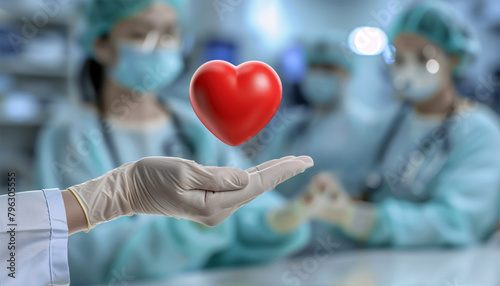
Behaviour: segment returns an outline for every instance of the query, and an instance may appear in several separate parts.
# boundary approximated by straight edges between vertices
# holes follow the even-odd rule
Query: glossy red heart
[[[191,80],[190,89],[190,100],[193,108],[198,117],[205,126],[209,130],[218,138],[228,145],[235,146],[242,144],[257,134],[272,119],[280,104],[282,96],[282,86],[278,75],[271,67],[264,63],[256,61],[246,62],[236,67],[225,61],[216,60],[205,63],[196,71]]]

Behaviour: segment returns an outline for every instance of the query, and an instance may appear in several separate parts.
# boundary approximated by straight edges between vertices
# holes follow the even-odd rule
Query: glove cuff
[[[87,230],[84,231],[87,233],[91,230],[91,227],[88,214],[86,209],[83,204],[81,199],[77,192],[76,192],[70,187],[71,188],[67,188],[75,197],[80,205],[85,215],[87,223]]]
[[[126,178],[127,174],[127,168],[118,168],[107,173],[98,178],[68,188],[75,196],[82,207],[87,218],[88,226],[87,232],[94,228],[101,223],[113,220],[122,216],[129,216],[134,214],[128,201],[127,192],[128,188]]]

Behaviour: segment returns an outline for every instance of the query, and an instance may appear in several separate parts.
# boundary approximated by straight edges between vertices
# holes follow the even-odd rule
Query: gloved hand
[[[129,216],[135,214],[161,215],[192,220],[206,225],[213,226],[220,223],[243,205],[251,201],[261,194],[272,189],[282,182],[302,172],[313,165],[312,158],[305,156],[300,157],[288,157],[270,161],[246,171],[234,168],[224,167],[206,167],[189,160],[170,157],[150,157],[126,164],[108,172],[96,179],[68,188],[77,198],[85,213],[88,223],[88,231],[101,223],[115,219],[121,216]]]
[[[344,232],[352,237],[359,239],[366,238],[372,230],[376,217],[376,213],[375,206],[370,203],[356,201],[352,200],[336,177],[332,174],[324,172],[317,175],[312,179],[307,191],[300,199],[306,210],[304,212],[306,216],[312,219],[319,219],[331,223],[340,227]]]
[[[290,202],[286,206],[271,213],[269,220],[272,227],[278,232],[287,232],[294,229],[303,222],[312,219],[317,219],[325,221],[338,226],[344,230],[349,235],[358,239],[364,239],[369,233],[374,223],[375,217],[375,209],[372,204],[353,201],[343,188],[341,183],[331,174],[327,173],[321,173],[313,177],[306,189],[305,194]]]
[[[301,202],[305,205],[307,210],[306,212],[309,217],[312,218],[325,220],[335,224],[341,224],[349,219],[350,213],[350,209],[352,205],[352,201],[337,178],[331,174],[324,172],[313,177],[305,193],[301,198]]]

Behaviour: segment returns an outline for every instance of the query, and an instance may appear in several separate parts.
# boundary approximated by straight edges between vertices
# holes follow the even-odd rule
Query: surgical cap
[[[389,35],[389,39],[393,43],[398,35],[404,33],[410,33],[422,36],[440,47],[450,55],[458,55],[460,63],[454,71],[454,74],[461,74],[474,59],[477,55],[479,48],[479,43],[476,37],[473,37],[465,24],[460,19],[452,7],[444,3],[436,2],[422,2],[411,7],[397,19]]]
[[[94,50],[93,45],[96,39],[109,33],[118,22],[146,9],[157,2],[162,2],[170,5],[177,13],[178,18],[182,19],[185,6],[185,0],[102,0],[88,0],[85,13],[84,26],[85,31],[83,32],[82,39],[83,44],[90,56],[94,56]]]
[[[350,61],[343,53],[341,49],[341,43],[334,43],[325,41],[323,42],[319,42],[315,44],[311,45],[307,47],[306,59],[308,64],[317,64],[337,66],[341,67],[347,71],[351,72],[353,67]]]

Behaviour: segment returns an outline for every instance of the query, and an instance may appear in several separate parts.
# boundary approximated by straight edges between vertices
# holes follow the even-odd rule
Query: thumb
[[[244,188],[248,185],[249,181],[249,174],[245,171],[240,169],[228,167],[212,167],[202,166],[193,174],[198,178],[193,178],[194,183],[193,185],[194,189],[208,190],[213,191],[227,191],[238,190]]]

